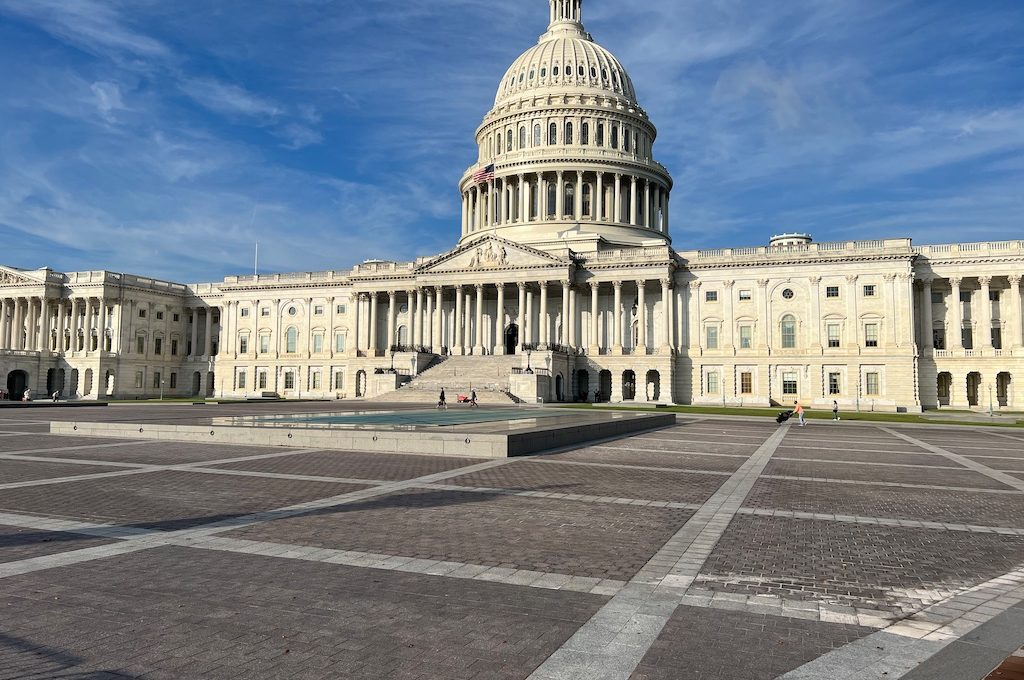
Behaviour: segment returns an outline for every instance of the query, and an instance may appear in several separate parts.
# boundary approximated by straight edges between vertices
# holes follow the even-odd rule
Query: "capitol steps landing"
[[[480,404],[506,405],[520,402],[508,392],[512,369],[521,367],[523,359],[519,356],[445,356],[430,368],[422,372],[401,389],[376,397],[373,401],[380,403],[425,403],[436,404],[441,389],[445,390],[449,404],[455,404],[459,394],[468,396],[475,389]]]

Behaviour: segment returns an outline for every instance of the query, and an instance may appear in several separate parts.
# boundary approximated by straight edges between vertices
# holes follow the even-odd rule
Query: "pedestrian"
[[[446,399],[445,390],[442,388],[440,392],[439,399],[437,406],[438,409],[442,409],[447,410],[447,406]]]
[[[833,405],[833,421],[840,421],[839,410],[839,406],[837,400],[834,400]]]
[[[594,394],[594,403],[600,403],[601,398],[601,394],[600,389],[595,389]]]
[[[477,399],[477,395],[474,388],[474,390],[471,390],[470,405],[472,407],[478,407]]]
[[[60,395],[60,390],[55,390],[52,395],[52,399],[53,403],[57,403],[59,399]]]
[[[23,395],[23,399],[21,399],[25,402],[29,402],[32,401],[31,396],[31,391],[28,387],[24,392]]]
[[[805,426],[806,422],[804,409],[800,403],[796,400],[794,412],[798,415],[800,424],[801,427]]]

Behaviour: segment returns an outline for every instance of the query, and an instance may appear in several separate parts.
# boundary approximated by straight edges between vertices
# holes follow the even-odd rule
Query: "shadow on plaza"
[[[7,677],[25,680],[138,680],[138,676],[112,670],[75,670],[85,663],[85,659],[65,651],[0,632],[0,668]],[[6,675],[13,671],[18,675]]]

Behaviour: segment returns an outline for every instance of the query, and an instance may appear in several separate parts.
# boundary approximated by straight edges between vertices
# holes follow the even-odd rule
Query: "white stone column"
[[[629,223],[634,226],[638,225],[638,217],[637,200],[638,196],[637,185],[637,179],[635,175],[630,177],[631,182],[630,195],[630,218]]]
[[[473,342],[473,295],[472,290],[465,291],[464,310],[465,315],[464,326],[464,331],[465,335],[463,342],[467,353],[472,352]]]
[[[556,172],[557,179],[556,198],[556,219],[560,220],[564,219],[565,208],[564,203],[565,191],[564,172],[560,170]]]
[[[847,287],[847,344],[850,349],[859,347],[859,326],[860,322],[857,311],[857,283],[860,278],[856,275],[846,275]]]
[[[28,318],[26,326],[26,345],[25,349],[29,351],[36,351],[36,339],[37,341],[36,324],[37,312],[35,303],[38,298],[32,297],[26,298],[27,316]]]
[[[423,343],[430,351],[434,351],[433,334],[433,292],[428,288],[422,290],[425,301],[425,307],[423,317]]]
[[[496,284],[497,290],[497,297],[495,321],[494,344],[494,355],[502,355],[506,354],[506,349],[504,340],[505,312],[505,285],[503,281]]]
[[[596,221],[602,221],[604,218],[604,196],[603,173],[599,171],[596,174],[596,179],[595,204],[594,217]]]
[[[978,278],[981,288],[981,320],[980,318],[981,334],[980,342],[976,345],[983,349],[992,349],[992,306],[990,298],[992,277],[985,275]]]
[[[371,291],[369,299],[370,308],[369,311],[369,327],[368,352],[371,357],[376,357],[378,348],[378,291]]]
[[[613,336],[612,349],[614,355],[622,355],[622,302],[621,297],[622,281],[613,281],[614,296],[613,309]]]
[[[575,350],[579,345],[577,334],[577,323],[579,319],[578,306],[577,288],[569,288],[569,314],[568,337],[568,345]]]
[[[483,323],[484,311],[483,284],[478,282],[475,286],[476,297],[475,308],[475,320],[476,333],[474,345],[474,355],[482,355],[484,348],[484,327]]]
[[[1011,313],[1008,319],[1008,324],[1011,332],[1009,346],[1014,349],[1020,349],[1024,344],[1024,323],[1022,323],[1022,307],[1021,284],[1022,276],[1018,274],[1009,276],[1011,300]],[[1018,394],[1024,394],[1019,386],[1017,388]]]
[[[670,209],[670,195],[666,188],[664,196],[664,224],[663,233],[669,233],[670,223],[669,213]]]
[[[583,216],[584,187],[582,171],[577,171],[576,176],[576,182],[574,194],[574,217],[577,222],[581,221]]]
[[[462,236],[466,236],[468,229],[467,224],[468,226],[468,192],[463,192],[462,197],[462,217],[461,228]]]
[[[57,310],[57,354],[64,354],[64,341],[66,317],[65,314],[65,306],[63,300],[57,300],[56,306]]]
[[[418,347],[425,345],[425,336],[424,332],[425,326],[425,297],[423,288],[416,288],[416,302],[415,327],[416,331],[414,344]]]
[[[661,280],[662,292],[662,298],[664,313],[664,323],[660,353],[663,354],[671,354],[672,342],[672,331],[674,324],[674,317],[672,299],[671,279],[667,278]]]
[[[432,351],[439,354],[444,343],[443,334],[443,286],[435,286],[435,295],[436,305],[434,311],[434,322],[432,330],[433,342]]]
[[[644,215],[643,226],[650,229],[652,225],[651,206],[652,202],[651,191],[651,183],[648,178],[644,183]]]
[[[462,286],[458,285],[454,287],[455,299],[455,337],[452,349],[453,354],[460,355],[465,354],[464,335],[463,295]]]
[[[522,354],[523,346],[529,342],[526,335],[526,285],[522,282],[517,282],[518,294],[518,302],[517,323],[519,336],[518,343],[517,352]]]
[[[98,351],[103,352],[105,348],[105,343],[107,319],[107,306],[104,297],[99,297],[99,318],[98,341]]]
[[[397,291],[392,290],[388,292],[387,338],[387,349],[390,350],[390,348],[398,344],[396,336],[396,305]]]
[[[213,307],[206,307],[206,319],[203,356],[208,358],[212,356],[212,337],[213,315]]]
[[[599,292],[600,283],[595,281],[590,282],[591,294],[590,319],[591,323],[590,344],[588,353],[595,356],[599,355],[603,343],[600,334]]]
[[[199,307],[193,307],[191,316],[192,320],[191,339],[191,345],[189,353],[189,359],[198,356],[198,337],[199,315]],[[261,310],[257,308],[256,312],[258,318]]]
[[[822,322],[820,310],[820,285],[822,278],[819,276],[813,276],[809,278],[811,285],[811,307],[810,318],[808,322],[810,332],[809,345],[812,351],[819,354],[822,349],[821,332],[821,326]]]
[[[546,349],[549,342],[550,321],[548,315],[548,285],[546,281],[539,282],[540,292],[540,307],[539,324],[540,328],[539,341],[543,349]]]
[[[647,318],[646,295],[646,281],[642,280],[637,280],[636,284],[638,293],[638,325],[637,352],[641,355],[648,355],[647,336]]]
[[[4,350],[9,349],[8,344],[8,330],[9,326],[8,321],[9,306],[7,298],[0,298],[0,350]]]
[[[526,330],[527,344],[533,345],[537,344],[537,337],[533,314],[534,304],[533,306],[534,294],[532,288],[526,288],[526,313],[525,326]]]
[[[952,337],[948,338],[947,347],[956,350],[964,350],[962,330],[963,330],[963,306],[961,300],[961,291],[962,277],[954,277],[949,279],[951,289],[951,300],[949,305],[947,305],[947,310],[952,313],[952,317],[947,324],[950,329],[949,333]]]
[[[923,350],[930,353],[934,349],[933,334],[933,326],[932,279],[928,278],[922,280],[922,289],[921,310],[922,318],[921,341],[921,346]]]
[[[355,354],[357,357],[361,349],[361,324],[362,320],[361,316],[361,294],[353,292],[350,296],[349,301],[354,310],[354,346]]]
[[[613,204],[614,213],[610,221],[614,223],[618,223],[622,221],[621,198],[621,187],[622,173],[615,173],[614,193],[615,191]]]
[[[559,343],[564,346],[569,346],[569,311],[569,299],[570,283],[564,280],[561,285],[562,289],[562,318],[561,335]]]

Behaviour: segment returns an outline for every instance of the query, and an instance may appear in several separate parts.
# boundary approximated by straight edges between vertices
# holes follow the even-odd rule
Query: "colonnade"
[[[202,307],[185,308],[186,315],[191,315],[191,341],[188,347],[187,354],[187,359],[193,359],[201,357],[213,357],[214,353],[213,341],[215,337],[213,331],[215,310],[219,312],[221,322],[216,337],[218,341],[218,352],[223,346],[223,342],[220,337],[223,330],[225,317],[219,306],[205,306]],[[199,326],[200,312],[204,312],[205,318],[203,341],[202,345],[199,344]],[[229,303],[237,308],[238,302]]]
[[[671,279],[660,280],[662,302],[666,320],[660,325],[660,338],[649,337],[648,330],[652,307],[647,296],[649,281],[635,281],[635,300],[624,305],[622,281],[593,281],[581,286],[566,281],[552,282],[477,283],[468,285],[419,287],[411,289],[358,293],[355,300],[356,348],[361,355],[377,356],[397,345],[398,307],[403,302],[407,305],[408,345],[400,349],[464,355],[520,353],[533,348],[544,350],[558,347],[566,351],[584,351],[589,354],[645,354],[655,350],[669,353],[673,344],[673,296]],[[635,319],[637,335],[627,337],[626,329]],[[602,309],[601,302],[612,292],[612,304]],[[386,326],[385,342],[381,344],[379,330]],[[555,304],[551,298],[560,291]],[[505,335],[514,328],[514,336]],[[601,318],[611,316],[606,324]]]
[[[921,279],[919,310],[921,348],[930,352],[937,349],[950,351],[1007,349],[1024,347],[1024,321],[1022,311],[1021,274],[1005,276],[1006,286],[1001,281],[994,287],[994,277],[989,275],[978,276],[973,283],[965,283],[965,277],[955,276],[944,279],[929,277]],[[937,292],[941,293],[945,309],[945,318],[939,320],[946,331],[944,347],[936,347],[935,338],[936,323],[933,296]],[[992,329],[998,327],[1007,331],[1006,335],[1000,337],[999,347],[994,347]],[[961,300],[967,291],[979,293],[980,299],[976,305]],[[965,348],[963,331],[969,329],[972,347]],[[980,314],[979,319],[972,318],[975,308]],[[993,300],[993,291],[999,291],[998,299]],[[980,332],[974,335],[975,323]]]
[[[463,194],[462,236],[487,228],[549,220],[591,221],[636,226],[668,234],[670,193],[667,187],[653,179],[620,173],[562,170],[539,173],[522,173],[494,178],[486,183],[468,188]]]
[[[57,300],[39,297],[0,298],[0,350],[39,352],[117,351],[116,334],[107,333],[108,319],[108,308],[106,300],[89,297],[79,297]]]

